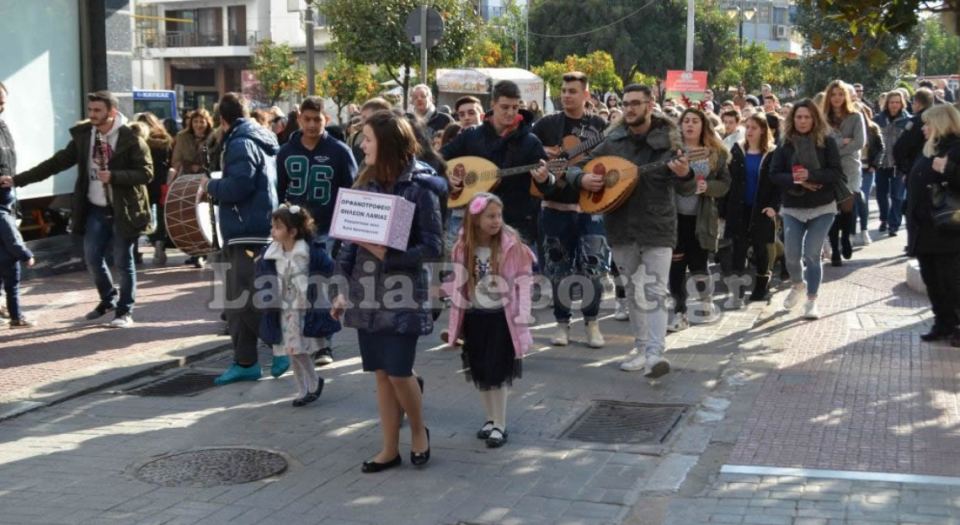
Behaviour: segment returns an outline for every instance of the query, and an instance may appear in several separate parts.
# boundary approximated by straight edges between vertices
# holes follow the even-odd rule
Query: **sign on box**
[[[388,247],[403,251],[407,249],[408,241],[415,208],[414,204],[399,196],[347,189],[339,189],[338,196],[330,230],[330,236],[338,239],[357,242],[364,242]]]

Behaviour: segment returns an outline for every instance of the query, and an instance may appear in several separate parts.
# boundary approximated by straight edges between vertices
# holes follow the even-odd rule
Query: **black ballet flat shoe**
[[[492,428],[489,436],[486,440],[486,446],[489,448],[498,448],[502,446],[507,442],[508,436],[506,431],[496,427]],[[500,436],[495,435],[494,432],[495,432]]]
[[[321,396],[324,385],[324,380],[321,376],[318,381],[318,386],[315,392],[306,394],[304,397],[296,399],[291,403],[295,407],[301,407],[313,402],[317,400]]]
[[[416,453],[411,450],[410,455],[410,459],[411,463],[415,466],[423,466],[429,461],[430,457],[430,433],[429,428],[425,428],[428,442],[427,450],[421,453]]]
[[[402,462],[401,456],[399,454],[392,460],[385,463],[380,463],[372,461],[366,461],[362,463],[361,471],[364,473],[376,473],[396,467],[400,466]]]
[[[478,439],[485,440],[490,437],[490,433],[493,427],[494,421],[486,421],[482,426],[480,430],[478,430],[476,436]]]

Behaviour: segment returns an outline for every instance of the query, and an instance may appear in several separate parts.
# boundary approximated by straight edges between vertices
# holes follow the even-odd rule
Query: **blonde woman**
[[[821,107],[825,118],[838,145],[843,176],[843,181],[851,196],[843,202],[838,203],[840,209],[830,230],[829,237],[832,250],[831,260],[832,266],[842,266],[842,259],[850,259],[852,255],[852,243],[851,236],[855,230],[854,197],[861,189],[861,151],[866,144],[866,129],[863,116],[855,105],[852,87],[841,80],[835,80],[829,84],[825,90],[826,96]]]

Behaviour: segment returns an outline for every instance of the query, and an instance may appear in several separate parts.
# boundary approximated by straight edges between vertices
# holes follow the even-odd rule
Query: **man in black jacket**
[[[424,124],[431,136],[441,132],[448,125],[455,121],[451,115],[442,112],[433,104],[431,88],[424,84],[420,84],[413,87],[411,91],[411,98],[413,105],[414,113]]]
[[[610,251],[605,238],[603,216],[582,213],[578,204],[580,192],[561,179],[551,186],[539,185],[544,196],[540,216],[542,263],[544,274],[550,278],[553,290],[554,316],[559,327],[551,340],[552,345],[563,346],[569,344],[570,300],[573,276],[580,282],[588,280],[591,286],[585,288],[582,309],[587,337],[587,346],[600,349],[605,343],[597,321],[603,290],[601,279],[609,269]],[[586,114],[585,104],[590,95],[587,75],[581,72],[564,73],[561,91],[562,111],[540,118],[533,127],[533,132],[542,142],[549,158],[554,159],[563,155],[563,143],[574,144],[567,137],[573,137],[583,147],[600,144],[606,124],[602,117]]]
[[[136,293],[136,275],[134,251],[138,237],[149,229],[151,217],[147,186],[153,175],[153,165],[148,145],[130,128],[124,125],[125,119],[118,111],[118,100],[109,91],[98,91],[87,95],[87,120],[70,129],[71,140],[68,145],[37,166],[12,178],[0,177],[0,184],[21,186],[40,181],[74,166],[79,167],[72,199],[71,213],[72,233],[83,236],[85,262],[98,290],[100,302],[85,318],[89,320],[97,319],[113,309],[116,316],[109,326],[123,328],[133,326],[132,312]],[[106,262],[106,250],[112,247],[114,261],[121,276],[119,295]]]
[[[920,88],[915,92],[912,106],[914,111],[909,122],[905,126],[905,130],[893,146],[893,155],[897,170],[897,176],[904,180],[910,172],[916,160],[920,158],[925,141],[922,129],[923,125],[922,114],[934,104],[934,94],[929,88]],[[891,226],[888,232],[889,237],[897,236],[897,230]],[[907,199],[904,197],[903,204],[904,219],[909,220],[906,214]],[[907,227],[908,241],[910,245],[911,231],[908,223]],[[905,192],[908,185],[905,182],[902,186]]]
[[[547,158],[540,140],[531,131],[533,116],[527,111],[518,109],[521,96],[518,85],[510,81],[501,81],[495,85],[492,98],[493,109],[486,115],[482,125],[465,130],[440,150],[445,160],[449,160],[464,156],[479,156],[491,161],[500,169],[538,164],[540,160]],[[537,217],[539,213],[539,199],[534,198],[530,192],[531,177],[528,172],[502,179],[493,192],[504,201],[503,219],[509,225],[517,229],[527,244],[534,245],[537,239]],[[463,180],[455,174],[451,180],[451,195],[463,189]]]

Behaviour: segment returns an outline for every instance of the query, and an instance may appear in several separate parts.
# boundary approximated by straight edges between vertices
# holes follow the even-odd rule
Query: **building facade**
[[[799,32],[794,29],[797,17],[797,6],[795,0],[721,0],[720,9],[739,23],[742,16],[744,45],[754,42],[764,45],[770,52],[795,58],[801,56],[803,49],[803,40]],[[739,25],[736,30],[739,34]]]
[[[134,83],[141,89],[164,89],[177,91],[181,107],[187,109],[202,107],[211,109],[216,100],[226,92],[242,92],[255,99],[257,94],[257,80],[250,70],[251,58],[255,53],[257,44],[266,39],[291,46],[303,64],[306,59],[305,6],[303,0],[136,0],[137,18],[135,34]],[[332,40],[323,17],[314,12],[316,54],[315,61],[319,67],[324,61],[324,51]]]

